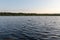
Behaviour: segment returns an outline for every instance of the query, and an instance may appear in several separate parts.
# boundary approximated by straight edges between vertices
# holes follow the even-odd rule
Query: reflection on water
[[[60,40],[60,17],[58,16],[0,16],[0,40]]]

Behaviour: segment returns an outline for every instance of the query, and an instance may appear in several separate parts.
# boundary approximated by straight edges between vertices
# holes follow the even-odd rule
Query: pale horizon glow
[[[0,0],[0,12],[20,12],[33,13],[60,13],[60,0]]]

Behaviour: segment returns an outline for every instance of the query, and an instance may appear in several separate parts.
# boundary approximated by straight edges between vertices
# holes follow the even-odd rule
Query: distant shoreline
[[[43,14],[31,13],[16,13],[4,12],[0,12],[0,16],[60,16],[60,14],[57,13],[53,14]]]

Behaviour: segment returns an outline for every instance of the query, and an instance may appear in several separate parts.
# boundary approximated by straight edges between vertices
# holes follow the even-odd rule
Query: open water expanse
[[[60,40],[60,16],[0,16],[0,40]]]

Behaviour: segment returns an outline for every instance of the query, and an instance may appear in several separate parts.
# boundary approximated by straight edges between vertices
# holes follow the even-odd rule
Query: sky
[[[0,12],[21,12],[34,13],[60,13],[60,0],[0,0]]]

